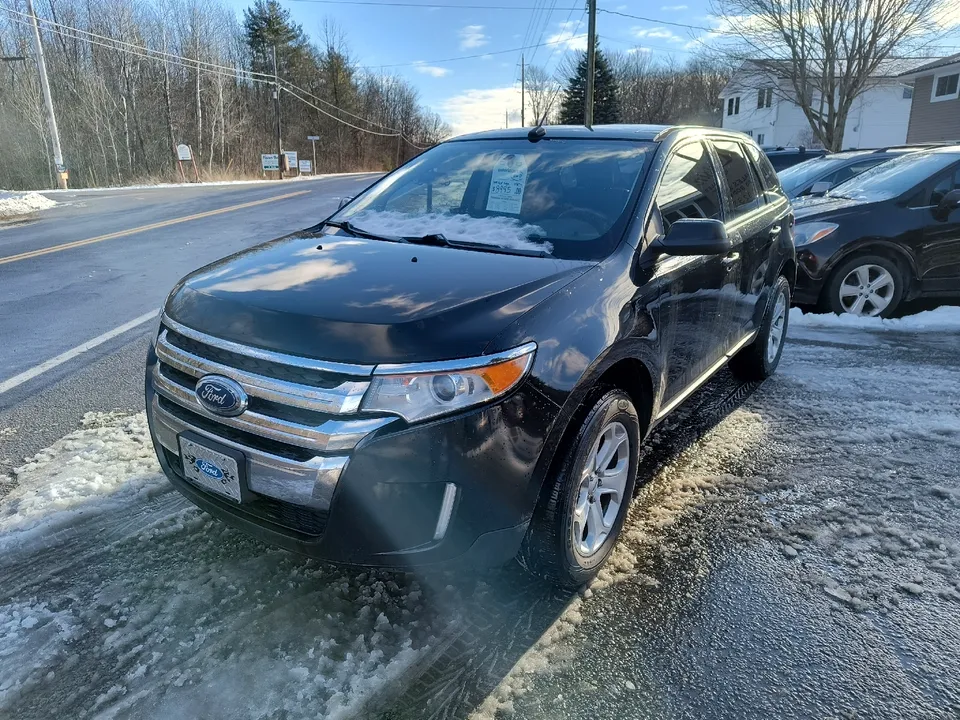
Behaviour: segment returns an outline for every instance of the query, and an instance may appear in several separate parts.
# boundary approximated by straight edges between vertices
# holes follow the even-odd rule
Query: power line
[[[111,38],[46,20],[42,20],[37,18],[46,25],[45,29],[66,38],[79,40],[115,51],[150,60],[158,61],[219,76],[264,83],[273,84],[273,77],[267,74],[250,71],[235,67],[223,66],[154,50]],[[393,130],[387,134],[357,126],[322,109],[300,96],[289,88],[294,88],[308,95],[312,94],[282,79],[280,89],[284,91],[313,108],[337,121],[360,131],[375,135],[387,137],[401,137],[412,146],[420,150],[427,149],[417,145],[407,138],[399,131],[353,114],[315,96],[313,97],[338,111],[373,125]],[[14,16],[13,21],[24,26],[30,25],[27,21]],[[5,8],[0,8],[16,15],[24,14]],[[95,37],[106,39],[113,45],[92,38]],[[165,57],[156,57],[157,53]],[[263,77],[251,77],[257,75]]]
[[[489,56],[497,55],[510,54],[537,47],[555,46],[568,42],[569,38],[541,43],[537,45],[522,46],[498,51],[492,51],[462,56],[433,60],[386,64],[358,66],[367,69],[403,67],[408,67],[422,65],[429,65],[473,59]]]

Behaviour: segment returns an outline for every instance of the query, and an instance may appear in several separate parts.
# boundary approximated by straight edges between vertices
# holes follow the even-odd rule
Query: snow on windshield
[[[502,216],[474,217],[463,214],[441,213],[410,214],[394,211],[363,210],[349,219],[356,227],[372,233],[397,236],[421,236],[429,234],[443,234],[447,239],[481,243],[521,250],[553,251],[550,243],[533,240],[530,236],[546,236],[545,231],[540,226],[522,223],[516,219]]]

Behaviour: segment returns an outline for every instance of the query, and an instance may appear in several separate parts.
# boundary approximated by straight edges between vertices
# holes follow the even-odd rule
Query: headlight
[[[406,365],[381,365],[376,368],[370,386],[364,396],[361,407],[364,411],[388,413],[398,415],[408,422],[414,422],[460,410],[488,402],[509,392],[523,379],[531,367],[536,348],[536,343],[529,343],[518,348],[491,356],[443,362]]]
[[[794,229],[795,235],[795,246],[798,247],[810,244],[826,237],[834,232],[840,226],[836,224],[824,222],[810,222],[797,224]]]

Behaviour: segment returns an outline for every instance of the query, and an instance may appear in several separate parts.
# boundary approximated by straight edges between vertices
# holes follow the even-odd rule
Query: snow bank
[[[930,331],[960,331],[960,307],[942,307],[897,319],[886,319],[857,316],[849,314],[837,315],[830,313],[803,313],[798,307],[791,310],[789,322],[791,327],[884,330],[890,330],[907,332]]]
[[[437,233],[442,234],[449,239],[489,244],[519,249],[552,251],[552,245],[527,239],[532,235],[544,236],[545,232],[540,227],[522,223],[515,219],[501,216],[477,218],[462,214],[433,213],[414,215],[401,212],[365,210],[347,218],[359,228],[374,233],[389,235],[418,236]]]
[[[0,191],[0,219],[10,218],[16,216],[25,215],[51,208],[57,205],[56,202],[36,192],[17,193],[4,191]]]
[[[292,178],[286,178],[282,181],[267,179],[212,181],[177,183],[167,183],[139,184],[119,186],[107,186],[103,187],[44,191],[52,193],[86,193],[122,190],[145,190],[156,189],[212,187],[236,185],[269,184],[273,185],[279,182],[296,182],[335,177],[339,178],[360,177],[371,175],[382,175],[382,172],[374,171],[364,172],[342,173],[332,173],[312,175],[302,175]]]
[[[82,429],[68,435],[26,461],[24,465],[14,470],[15,487],[0,506],[0,550],[23,544],[68,527],[76,521],[113,510],[140,497],[146,497],[165,487],[148,433],[145,414],[130,416],[116,413],[89,413],[84,417]]]

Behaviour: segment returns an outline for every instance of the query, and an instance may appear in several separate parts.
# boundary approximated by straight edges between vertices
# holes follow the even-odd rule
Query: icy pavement
[[[0,220],[26,215],[56,206],[56,202],[36,192],[26,192],[22,193],[0,190]]]
[[[437,576],[341,570],[266,547],[203,515],[170,490],[157,472],[142,416],[99,415],[22,466],[0,512],[0,717],[224,718],[581,718],[955,718],[960,715],[960,397],[960,324],[952,313],[935,311],[879,327],[807,316],[794,323],[780,374],[760,387],[739,385],[724,373],[655,434],[645,450],[639,495],[614,561],[589,588],[572,597],[529,582],[516,568],[489,574],[471,584]]]

